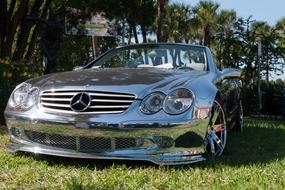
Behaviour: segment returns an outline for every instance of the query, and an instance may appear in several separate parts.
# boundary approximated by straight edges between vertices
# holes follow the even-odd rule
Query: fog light
[[[11,133],[14,137],[19,138],[21,136],[21,132],[20,129],[16,128],[11,128]]]

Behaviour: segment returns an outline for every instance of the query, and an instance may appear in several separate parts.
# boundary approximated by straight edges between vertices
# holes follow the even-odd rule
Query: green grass
[[[38,157],[20,154],[14,155],[5,152],[4,147],[8,142],[5,126],[0,127],[0,189],[281,189],[285,189],[285,123],[280,121],[267,121],[259,119],[247,119],[247,124],[243,133],[238,133],[234,132],[229,134],[228,146],[223,156],[216,160],[211,160],[198,164],[179,167],[159,167],[147,162],[112,161],[71,159],[54,157]]]

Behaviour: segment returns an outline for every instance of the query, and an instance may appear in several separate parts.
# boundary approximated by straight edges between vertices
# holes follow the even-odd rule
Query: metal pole
[[[97,37],[96,36],[92,36],[92,43],[93,57],[95,60],[97,53]]]
[[[258,78],[257,82],[258,92],[258,112],[259,114],[262,108],[262,101],[261,86],[261,71],[262,55],[262,45],[261,41],[258,41]]]

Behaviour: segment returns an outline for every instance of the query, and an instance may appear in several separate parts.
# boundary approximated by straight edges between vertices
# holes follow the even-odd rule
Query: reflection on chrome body
[[[238,86],[240,72],[236,70],[226,70],[222,72],[218,72],[209,49],[201,46],[196,46],[203,49],[207,58],[207,69],[199,71],[143,68],[90,69],[86,68],[81,70],[43,76],[39,78],[29,80],[26,82],[39,89],[39,97],[36,104],[29,109],[21,110],[7,106],[5,113],[6,122],[12,142],[6,149],[11,152],[21,151],[59,156],[79,158],[109,159],[140,160],[147,160],[159,164],[183,164],[192,163],[204,160],[205,146],[206,137],[210,120],[210,111],[218,95],[225,109],[227,123],[231,124],[236,115],[236,103],[239,99],[240,93]],[[189,108],[180,114],[167,114],[163,109],[153,114],[143,114],[140,108],[143,99],[153,92],[159,92],[167,95],[178,89],[188,89],[193,95],[193,102]],[[189,47],[188,45],[168,44],[159,44],[164,47],[177,46]],[[159,46],[157,45],[140,45],[144,46]]]
[[[204,153],[203,141],[207,124],[207,119],[194,121],[192,123],[186,122],[187,123],[168,124],[148,123],[144,124],[138,121],[138,124],[133,123],[126,123],[118,125],[113,124],[107,125],[104,123],[92,124],[82,123],[78,123],[74,125],[67,124],[44,122],[46,123],[36,122],[23,119],[20,119],[11,118],[7,120],[7,126],[14,126],[10,128],[9,127],[13,144],[7,149],[11,151],[26,151],[30,152],[36,149],[38,153],[71,157],[94,158],[106,158],[104,157],[115,158],[137,159],[148,160],[160,164],[178,164],[183,161],[189,163],[203,159],[203,158],[197,155]],[[74,149],[53,145],[52,149],[48,146],[34,142],[29,137],[28,139],[26,132],[28,131],[36,131],[46,135],[48,134],[52,135],[53,134],[77,138],[84,137],[92,138],[105,137],[112,139],[119,138],[129,138],[142,139],[142,143],[139,147],[120,149],[113,148],[103,151],[94,150],[87,152],[78,149]],[[20,137],[15,133],[15,129],[19,130]],[[194,142],[188,141],[189,138],[195,140]],[[83,126],[91,126],[87,128]],[[177,160],[179,156],[181,160]],[[183,155],[178,155],[179,152]]]

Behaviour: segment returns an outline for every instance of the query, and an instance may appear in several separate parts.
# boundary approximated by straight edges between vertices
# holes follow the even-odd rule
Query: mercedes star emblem
[[[83,93],[79,93],[73,96],[70,103],[71,109],[76,112],[80,112],[84,111],[89,108],[89,107],[91,103],[91,98],[89,94],[82,92]]]

